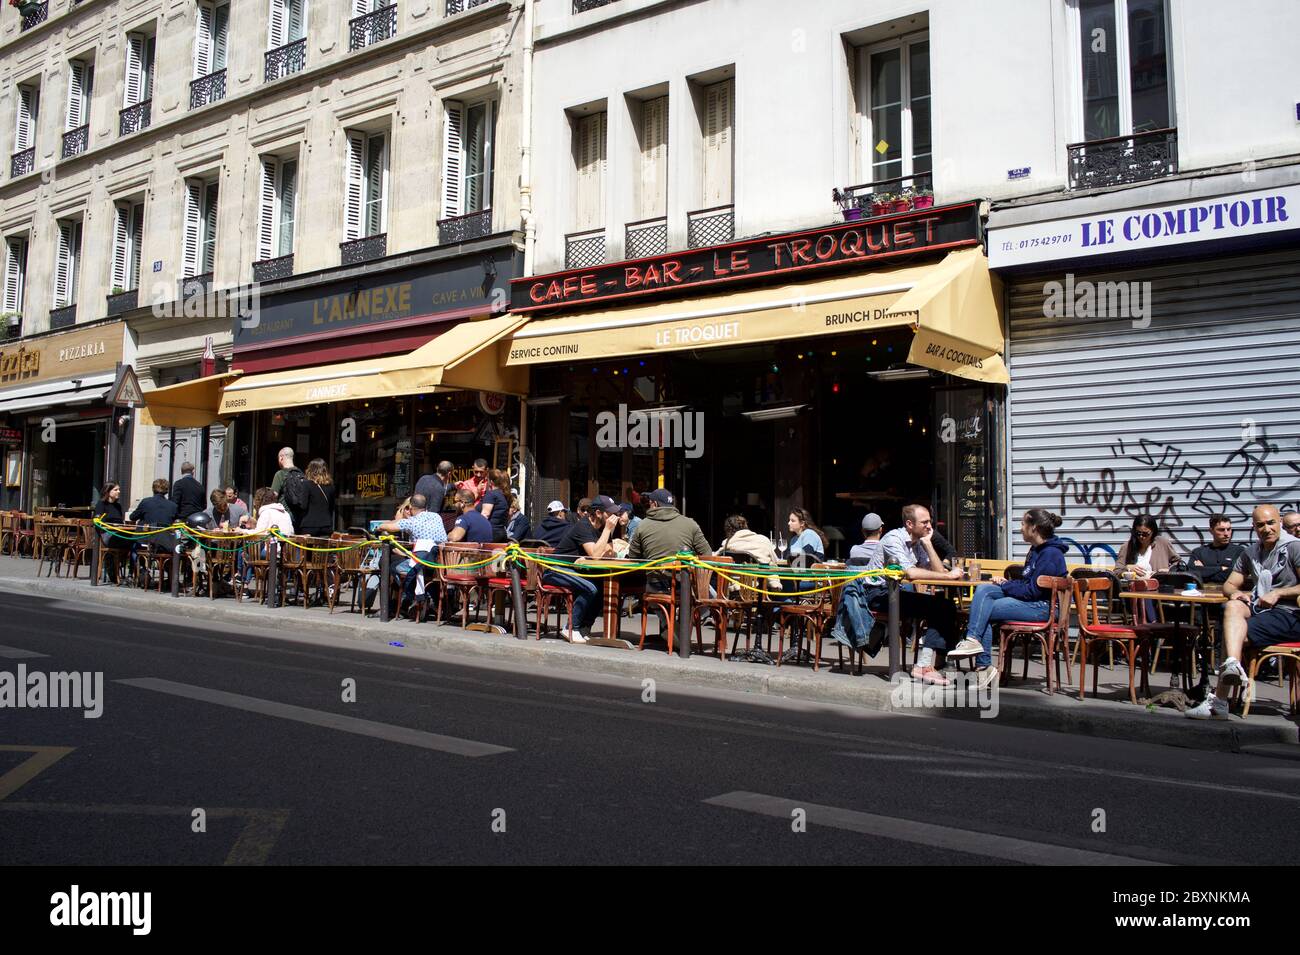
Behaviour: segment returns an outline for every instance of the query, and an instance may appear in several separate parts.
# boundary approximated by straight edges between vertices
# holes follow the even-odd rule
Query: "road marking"
[[[74,747],[0,745],[0,752],[25,752],[34,754],[18,766],[0,776],[0,801],[4,799],[64,756],[73,751]]]
[[[0,645],[0,658],[17,660],[24,659],[43,658],[48,657],[48,655],[24,649]]]
[[[342,715],[213,689],[154,678],[136,678],[114,681],[122,684],[308,724],[468,757],[478,757],[513,752],[511,748]]]
[[[1158,862],[1127,856],[1088,851],[1071,847],[943,826],[799,801],[754,792],[737,791],[703,800],[707,804],[746,811],[790,821],[793,809],[805,810],[807,823],[896,840],[1028,864],[1053,865],[1166,865]]]

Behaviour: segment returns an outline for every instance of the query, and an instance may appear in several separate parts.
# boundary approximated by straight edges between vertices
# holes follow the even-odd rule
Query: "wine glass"
[[[778,539],[776,546],[777,553],[779,558],[784,559],[787,548],[787,542],[782,534]]]

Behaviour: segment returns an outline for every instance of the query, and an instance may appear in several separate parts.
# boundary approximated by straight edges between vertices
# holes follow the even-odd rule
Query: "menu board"
[[[965,516],[981,516],[985,511],[984,462],[984,454],[982,446],[969,444],[961,450],[958,474],[960,515]]]
[[[397,440],[394,457],[393,496],[404,499],[411,494],[412,443],[409,438]]]

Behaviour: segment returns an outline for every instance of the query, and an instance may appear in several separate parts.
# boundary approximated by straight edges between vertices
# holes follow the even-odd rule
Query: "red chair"
[[[1097,595],[1103,591],[1110,592],[1111,582],[1108,578],[1084,578],[1072,580],[1079,625],[1078,648],[1080,652],[1080,701],[1086,697],[1086,669],[1092,648],[1100,644],[1112,646],[1118,643],[1123,649],[1128,661],[1130,701],[1136,705],[1135,676],[1140,662],[1142,670],[1141,684],[1144,694],[1149,695],[1147,664],[1149,658],[1151,637],[1137,632],[1132,625],[1120,626],[1102,623]],[[1099,662],[1093,662],[1094,698],[1097,694]]]
[[[1008,621],[999,627],[999,661],[1002,666],[1001,682],[1004,686],[1009,678],[1011,667],[1011,652],[1018,641],[1024,644],[1024,668],[1022,679],[1027,678],[1032,646],[1035,641],[1042,646],[1046,673],[1047,693],[1053,691],[1052,670],[1056,670],[1056,686],[1060,686],[1060,657],[1065,657],[1067,679],[1072,679],[1072,670],[1068,653],[1068,639],[1072,583],[1070,578],[1039,576],[1036,582],[1039,588],[1050,592],[1048,620],[1043,622]]]

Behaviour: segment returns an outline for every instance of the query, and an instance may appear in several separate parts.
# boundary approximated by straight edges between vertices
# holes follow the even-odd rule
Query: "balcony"
[[[385,233],[344,242],[340,244],[341,256],[341,263],[345,265],[362,263],[382,258],[387,254],[386,247],[386,241],[387,237]]]
[[[265,55],[265,70],[264,79],[268,82],[295,74],[305,69],[307,49],[305,37],[268,51]]]
[[[49,312],[49,328],[52,330],[69,327],[75,324],[77,307],[75,303],[61,308],[53,309]]]
[[[22,15],[21,30],[25,31],[47,20],[49,13],[49,5],[48,0],[35,4],[30,4]]]
[[[590,268],[603,264],[606,260],[606,243],[604,229],[597,229],[584,232],[566,235],[566,269],[575,269]]]
[[[658,217],[627,223],[625,227],[625,258],[634,259],[665,254],[668,250],[668,229],[666,217]]]
[[[396,36],[397,28],[397,6],[395,4],[350,20],[349,41],[349,50],[355,51]]]
[[[1069,172],[1069,189],[1074,190],[1110,187],[1161,178],[1177,173],[1177,128],[1166,128],[1117,137],[1067,145]]]
[[[832,189],[832,198],[840,207],[845,221],[854,221],[907,212],[912,210],[932,207],[934,203],[932,183],[934,175],[928,171],[909,176],[895,177],[847,187],[843,190]]]
[[[139,289],[131,289],[107,295],[107,308],[106,313],[108,317],[112,317],[130,312],[138,308]]]
[[[151,109],[152,103],[151,99],[147,99],[135,105],[124,108],[120,112],[119,135],[124,136],[129,135],[148,128],[151,123]]]
[[[180,285],[180,300],[186,300],[210,295],[213,289],[214,273],[208,272],[182,278]]]
[[[614,0],[573,0],[573,13],[577,14],[604,6],[616,1]]]
[[[192,80],[190,86],[190,109],[198,108],[224,99],[226,94],[226,69],[223,68],[205,76]]]
[[[734,205],[727,205],[687,213],[688,248],[699,248],[722,244],[732,241],[735,235],[734,220]]]
[[[445,9],[446,16],[452,16],[464,12],[469,9],[491,2],[491,0],[446,0]]]
[[[268,282],[287,277],[293,275],[294,258],[293,254],[263,260],[253,263],[253,278],[255,282]]]
[[[35,148],[33,147],[14,153],[11,158],[11,178],[15,178],[32,172],[34,168]]]
[[[444,219],[437,222],[440,245],[456,244],[474,239],[481,238],[491,234],[492,220],[492,210],[488,208],[460,216]]]
[[[62,138],[61,159],[67,159],[73,157],[85,151],[88,147],[89,125],[87,124],[64,133]]]

